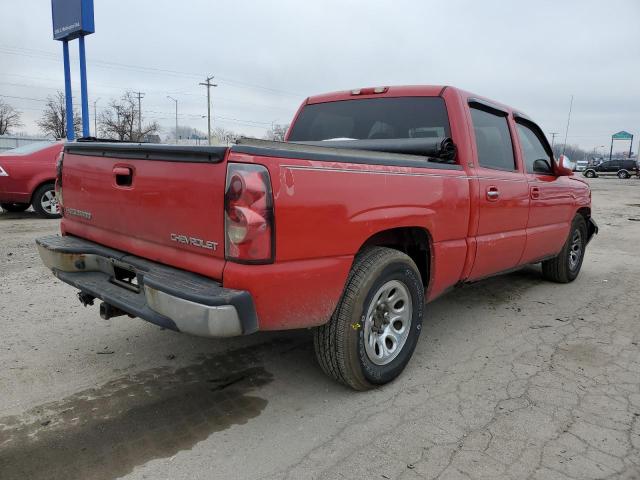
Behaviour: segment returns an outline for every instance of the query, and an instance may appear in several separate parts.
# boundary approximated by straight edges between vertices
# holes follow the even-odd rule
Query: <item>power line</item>
[[[91,65],[106,68],[117,68],[145,73],[154,73],[156,72],[170,75],[194,78],[200,78],[200,75],[196,73],[162,68],[137,65],[94,59]],[[58,55],[52,52],[21,47],[16,47],[4,45],[0,45],[0,53],[37,58],[37,57],[58,62]],[[291,96],[298,98],[307,97],[303,94],[246,82],[227,77],[222,77],[218,76],[218,80],[224,83],[241,88],[249,88],[261,90],[277,94]]]
[[[262,109],[272,111],[277,110],[291,112],[295,110],[295,107],[287,107],[280,103],[278,105],[264,104],[257,104],[253,102],[245,100],[224,98],[225,97],[217,97],[217,101],[223,104],[232,105],[247,105],[254,108],[258,107]],[[63,85],[57,87],[28,83],[17,83],[0,81],[0,84],[20,88],[46,89],[60,91]],[[106,90],[122,90],[126,91],[130,89],[128,86],[98,83],[100,82],[92,82],[92,86],[97,86],[96,91],[106,92]],[[154,93],[162,95],[170,94],[179,95],[185,95],[201,97],[206,97],[201,93],[187,92],[183,91],[151,90],[147,89],[147,93]],[[0,77],[4,75],[11,76],[16,76],[22,78],[29,78],[39,80],[44,80],[50,82],[56,80],[49,78],[16,74],[4,72],[0,72]],[[78,93],[74,88],[74,95]]]

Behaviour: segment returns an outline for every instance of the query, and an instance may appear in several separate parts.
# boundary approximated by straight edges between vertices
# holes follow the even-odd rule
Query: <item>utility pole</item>
[[[211,145],[211,108],[210,91],[211,87],[217,87],[217,84],[212,84],[211,81],[215,76],[210,76],[206,78],[204,83],[200,83],[198,84],[207,87],[207,108],[208,130],[208,144]]]
[[[98,136],[97,123],[97,103],[100,99],[100,97],[96,99],[95,99],[93,103],[94,109],[94,135],[97,139]]]
[[[177,145],[178,143],[178,100],[170,96],[167,96],[167,98],[175,102],[175,141]]]
[[[141,92],[132,92],[137,95],[138,101],[138,141],[140,142],[142,139],[142,134],[141,136],[142,131],[141,126],[141,100],[145,95],[145,93]]]
[[[555,136],[559,134],[558,132],[549,132],[549,133],[552,137],[551,147],[553,152],[553,149],[555,141]]]
[[[571,114],[572,110],[572,105],[574,96],[572,94],[571,98],[569,110],[568,119],[565,134],[565,138],[562,153],[562,155],[564,155],[566,147],[567,140],[570,123]]]

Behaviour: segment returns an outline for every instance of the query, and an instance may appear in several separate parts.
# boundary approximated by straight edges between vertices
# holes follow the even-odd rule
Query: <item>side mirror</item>
[[[575,165],[567,156],[561,155],[557,161],[555,161],[554,170],[557,176],[572,176],[574,171]]]
[[[536,159],[533,163],[533,169],[534,173],[547,174],[551,174],[553,173],[551,167],[546,159]]]

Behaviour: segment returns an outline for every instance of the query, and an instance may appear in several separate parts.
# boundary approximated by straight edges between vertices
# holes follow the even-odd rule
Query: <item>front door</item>
[[[523,159],[529,186],[530,200],[529,219],[527,225],[527,240],[521,263],[531,263],[557,254],[561,249],[567,237],[574,212],[573,207],[574,202],[568,178],[555,176],[552,169],[552,152],[540,128],[532,122],[526,119],[516,118],[516,127],[521,153]]]

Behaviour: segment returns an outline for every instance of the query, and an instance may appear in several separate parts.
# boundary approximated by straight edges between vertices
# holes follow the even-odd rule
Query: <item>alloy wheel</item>
[[[377,365],[386,365],[395,359],[402,349],[409,335],[412,321],[412,299],[409,291],[405,284],[397,280],[392,280],[385,283],[374,295],[367,310],[363,332],[366,354],[370,361]]]

